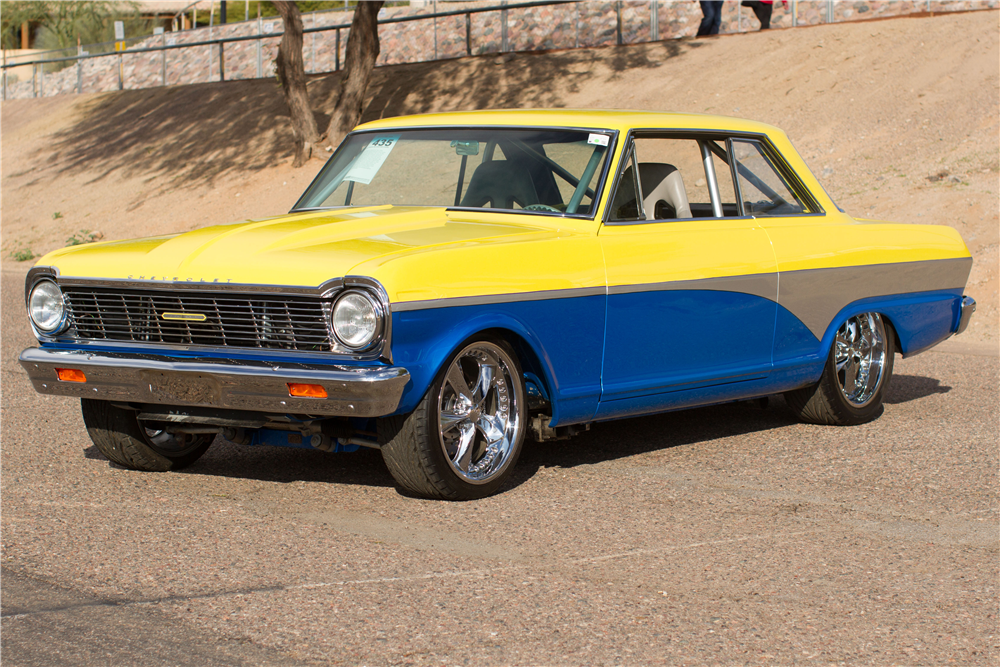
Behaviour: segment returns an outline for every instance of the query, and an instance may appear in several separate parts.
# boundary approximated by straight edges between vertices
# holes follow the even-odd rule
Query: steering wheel
[[[533,205],[524,206],[523,210],[552,212],[561,213],[563,212],[551,206],[543,204],[531,204]]]

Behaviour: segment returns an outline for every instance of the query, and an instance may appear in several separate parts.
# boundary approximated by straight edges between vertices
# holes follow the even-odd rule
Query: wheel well
[[[895,347],[896,352],[902,354],[903,350],[902,349],[901,343],[897,329],[895,325],[889,317],[884,313],[880,313],[884,321],[888,324],[894,339]]]
[[[545,385],[544,389],[551,397],[552,389],[542,363],[533,347],[520,335],[508,329],[497,328],[484,331],[483,334],[493,335],[506,341],[514,350],[522,367],[523,373],[533,373]]]

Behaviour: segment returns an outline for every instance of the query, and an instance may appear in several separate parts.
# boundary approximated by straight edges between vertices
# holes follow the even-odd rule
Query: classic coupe
[[[198,460],[218,435],[238,444],[295,446],[332,451],[378,448],[398,486],[407,494],[440,499],[475,499],[494,493],[508,480],[528,435],[535,441],[571,436],[597,422],[782,393],[798,418],[817,424],[854,425],[879,417],[896,354],[914,355],[966,329],[976,302],[963,294],[973,259],[957,232],[948,226],[899,224],[852,218],[837,207],[780,129],[756,122],[709,115],[611,111],[524,110],[437,114],[385,119],[361,125],[342,142],[288,215],[159,237],[70,247],[49,253],[27,274],[25,297],[31,325],[41,345],[24,350],[19,359],[38,392],[80,398],[84,422],[95,445],[110,461],[139,471],[173,470]]]

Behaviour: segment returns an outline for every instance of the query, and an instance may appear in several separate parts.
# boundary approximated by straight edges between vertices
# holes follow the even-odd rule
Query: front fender
[[[600,395],[600,369],[602,360],[605,295],[577,297],[394,311],[392,315],[393,344],[392,349],[394,363],[408,370],[411,380],[404,391],[398,412],[405,413],[413,410],[424,395],[447,359],[465,340],[484,331],[499,330],[518,336],[533,352],[552,404],[552,425],[583,422],[593,419]]]

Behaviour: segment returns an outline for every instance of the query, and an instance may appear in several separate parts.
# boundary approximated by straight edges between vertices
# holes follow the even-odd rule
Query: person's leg
[[[701,1],[700,4],[703,17],[697,32],[697,36],[705,36],[711,34],[711,28],[715,15],[715,2]]]
[[[773,3],[755,2],[752,8],[761,25],[761,30],[766,30],[770,28],[770,23],[773,7]]]
[[[714,6],[714,13],[711,27],[710,34],[715,35],[719,33],[721,23],[723,0],[716,0],[710,3]]]

